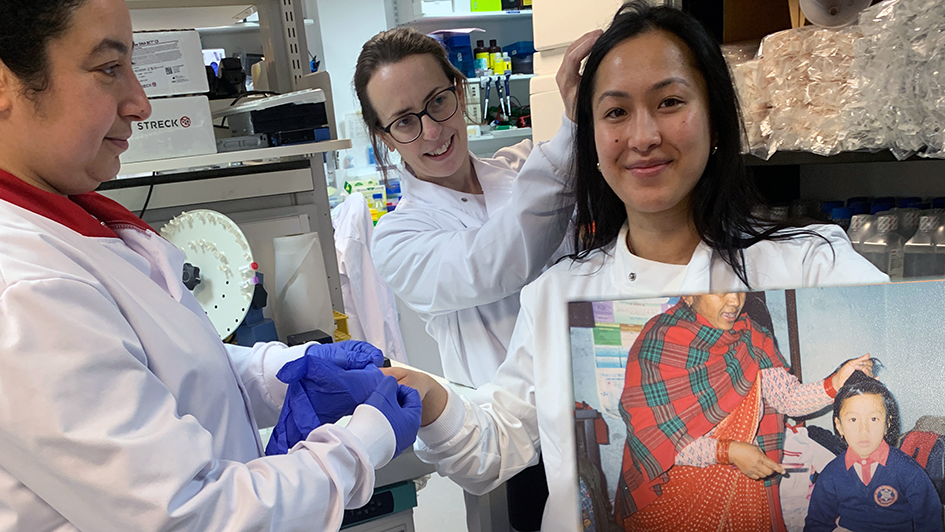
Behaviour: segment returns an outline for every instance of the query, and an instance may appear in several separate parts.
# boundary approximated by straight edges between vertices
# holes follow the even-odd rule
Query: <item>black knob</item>
[[[201,283],[200,274],[200,268],[188,263],[184,263],[183,267],[182,280],[183,284],[190,290],[193,291],[197,285]]]

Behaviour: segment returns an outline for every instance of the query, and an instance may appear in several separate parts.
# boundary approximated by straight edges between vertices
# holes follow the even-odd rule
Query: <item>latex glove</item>
[[[365,402],[365,404],[375,407],[384,415],[393,429],[396,441],[395,457],[407,448],[413,445],[420,427],[422,407],[420,395],[415,389],[403,385],[399,385],[393,376],[385,376],[380,382]]]
[[[297,383],[289,387],[278,422],[273,429],[268,443],[265,450],[266,455],[286,454],[296,443],[307,438],[311,431],[320,426],[321,422],[318,417],[304,392],[300,393],[301,388]]]
[[[384,358],[382,351],[369,343],[361,341],[350,341],[328,344],[315,344],[308,347],[305,352],[305,356],[310,356],[329,361],[343,369],[362,369],[370,365],[382,367]]]
[[[277,378],[289,385],[290,392],[306,397],[314,411],[323,423],[334,423],[342,417],[352,414],[357,406],[364,403],[384,376],[379,369],[369,363],[362,369],[354,369],[346,370],[338,366],[334,362],[317,357],[304,356],[284,365],[277,374]]]

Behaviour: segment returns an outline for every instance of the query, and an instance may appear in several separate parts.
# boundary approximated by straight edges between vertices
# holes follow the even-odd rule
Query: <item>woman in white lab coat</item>
[[[623,6],[589,54],[578,93],[575,147],[578,203],[575,259],[561,261],[522,291],[520,312],[507,357],[493,382],[479,388],[469,401],[424,376],[398,369],[391,372],[404,382],[413,382],[424,397],[424,426],[420,429],[417,454],[472,493],[486,492],[542,456],[550,487],[541,530],[569,532],[583,528],[576,461],[567,302],[666,295],[885,282],[889,279],[855,252],[839,226],[813,225],[795,229],[751,216],[751,209],[759,203],[741,161],[737,99],[720,48],[698,22],[678,10],[635,2]],[[551,163],[539,160],[550,173]],[[601,524],[607,516],[595,516]]]
[[[391,404],[359,405],[346,429],[329,423],[312,431],[285,455],[265,457],[257,428],[276,424],[287,388],[275,376],[284,363],[309,354],[310,345],[288,348],[279,343],[258,344],[252,349],[224,345],[194,297],[180,282],[184,255],[123,207],[91,191],[116,175],[134,123],[150,116],[150,105],[132,69],[132,26],[125,0],[1,0],[0,7],[0,528],[7,530],[140,530],[241,531],[339,530],[344,509],[363,506],[373,494],[375,468],[385,464],[404,440],[414,441],[400,422],[409,418],[399,409],[393,379],[382,381],[373,392]]]
[[[380,33],[365,44],[357,62],[354,84],[376,152],[383,162],[387,151],[398,151],[404,163],[397,171],[403,195],[396,209],[378,222],[372,242],[372,260],[393,291],[420,315],[438,346],[446,379],[475,388],[490,381],[504,358],[519,308],[519,290],[542,272],[562,243],[573,211],[573,194],[568,164],[571,121],[565,117],[562,133],[548,143],[534,147],[530,139],[498,151],[493,158],[480,159],[469,152],[464,109],[466,78],[450,63],[441,44],[411,28],[398,28]],[[559,77],[565,100],[573,101],[580,55],[565,62]],[[532,152],[541,152],[554,170],[538,173],[527,160]],[[588,41],[576,54],[586,53]]]

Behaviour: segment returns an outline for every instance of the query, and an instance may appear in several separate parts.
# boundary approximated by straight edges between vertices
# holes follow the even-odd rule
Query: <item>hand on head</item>
[[[598,29],[585,34],[571,44],[567,49],[556,76],[556,81],[564,103],[566,115],[572,122],[576,120],[576,105],[577,93],[581,78],[580,70],[582,61],[588,56],[593,45],[604,31]]]
[[[839,390],[845,384],[847,380],[857,369],[869,376],[873,377],[872,364],[870,360],[870,354],[866,353],[860,357],[846,361],[832,376],[832,383],[835,390]]]

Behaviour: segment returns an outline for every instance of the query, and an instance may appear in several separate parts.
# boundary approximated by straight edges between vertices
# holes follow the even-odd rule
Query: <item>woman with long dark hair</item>
[[[741,162],[738,105],[730,76],[719,47],[696,20],[679,10],[632,1],[624,5],[590,51],[578,90],[575,154],[578,194],[577,255],[554,266],[521,292],[521,308],[507,358],[493,382],[479,389],[471,400],[464,399],[423,376],[401,370],[388,371],[416,387],[425,399],[418,454],[471,492],[486,492],[542,455],[550,487],[542,531],[573,531],[581,527],[571,390],[567,302],[676,295],[889,281],[887,277],[854,252],[841,227],[822,225],[788,227],[751,215],[758,202]]]

